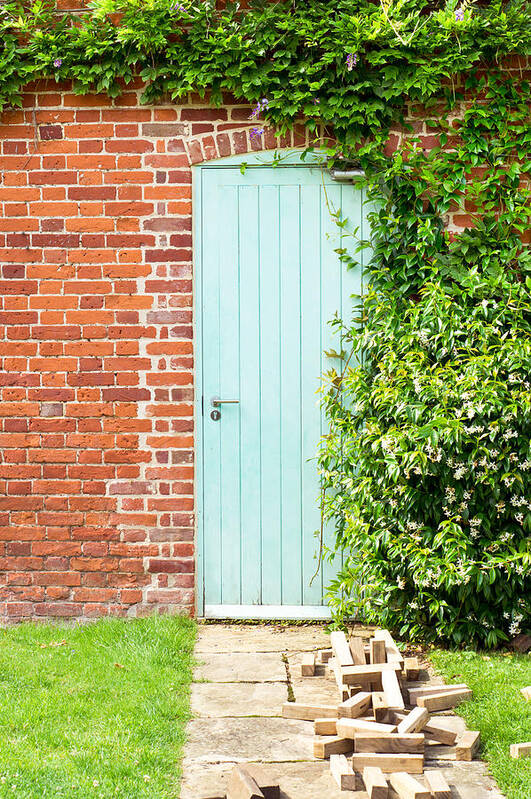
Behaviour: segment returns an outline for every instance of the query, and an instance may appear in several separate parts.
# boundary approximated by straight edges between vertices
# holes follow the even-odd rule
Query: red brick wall
[[[248,109],[231,105],[215,111],[193,98],[184,106],[140,107],[137,87],[113,102],[106,97],[79,97],[51,82],[29,88],[23,109],[4,112],[0,121],[0,616],[11,619],[53,616],[90,617],[108,614],[134,615],[155,610],[194,612],[193,384],[193,341],[191,164],[263,147],[248,138]],[[300,131],[280,144],[303,143]],[[278,141],[268,133],[264,146],[277,147]]]
[[[22,110],[6,111],[0,120],[0,618],[61,616],[90,617],[108,614],[134,615],[155,610],[194,612],[193,303],[191,165],[235,153],[305,144],[302,129],[279,141],[268,131],[263,142],[249,139],[249,110],[228,99],[219,111],[192,97],[186,105],[140,106],[139,87],[128,87],[120,98],[74,96],[70,87],[49,83],[29,87]],[[413,132],[427,148],[438,142],[426,125],[423,109],[412,109]],[[475,220],[453,208],[447,223],[455,231]],[[394,130],[389,141],[389,152],[401,142],[405,134]],[[521,78],[522,61],[515,59],[507,65]]]

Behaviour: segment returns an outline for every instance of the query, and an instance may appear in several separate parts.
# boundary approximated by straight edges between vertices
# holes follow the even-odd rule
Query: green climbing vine
[[[325,516],[335,524],[336,546],[344,555],[344,564],[329,593],[337,619],[352,615],[388,626],[409,637],[493,646],[529,628],[531,605],[531,252],[529,247],[531,162],[530,85],[494,72],[478,81],[473,101],[448,123],[443,116],[433,123],[442,145],[425,153],[414,140],[396,153],[386,167],[369,176],[373,257],[363,309],[363,325],[341,322],[349,366],[331,373],[324,401],[331,425],[320,451]],[[459,236],[448,232],[444,221],[449,210],[469,214],[468,226]]]
[[[331,424],[318,456],[323,485],[323,512],[336,537],[328,556],[343,552],[343,565],[328,594],[338,623],[348,614],[390,626],[404,635],[494,646],[530,625],[531,449],[531,257],[529,248],[531,145],[529,74],[504,69],[505,60],[531,52],[530,3],[526,0],[484,2],[420,0],[313,0],[240,4],[162,0],[97,0],[80,16],[58,15],[46,0],[7,0],[0,10],[0,108],[20,104],[25,86],[38,79],[72,81],[76,93],[103,92],[116,97],[133,79],[142,78],[142,101],[181,100],[194,91],[219,106],[229,97],[252,104],[253,136],[260,137],[266,124],[281,132],[303,120],[318,147],[328,146],[331,157],[364,167],[370,206],[371,240],[340,251],[347,268],[361,248],[371,249],[368,283],[359,320],[336,320],[343,333],[345,356],[340,368],[331,372],[322,398]],[[426,150],[406,120],[415,107],[429,123],[436,145]],[[391,127],[407,133],[393,155],[384,154]],[[454,234],[447,228],[450,214],[461,214],[464,232]]]

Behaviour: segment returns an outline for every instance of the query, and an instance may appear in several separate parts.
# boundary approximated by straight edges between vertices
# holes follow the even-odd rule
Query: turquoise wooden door
[[[326,428],[318,395],[321,374],[334,364],[324,352],[341,349],[341,342],[328,323],[338,313],[349,319],[354,305],[350,295],[361,292],[361,269],[347,270],[334,250],[342,245],[341,232],[328,211],[338,209],[364,235],[361,190],[334,182],[326,171],[301,165],[273,167],[261,165],[248,166],[243,175],[238,166],[218,163],[198,168],[200,215],[197,219],[196,242],[198,249],[197,322],[200,328],[197,358],[200,439],[198,492],[200,569],[202,581],[198,610],[208,617],[326,617],[322,591],[333,571],[326,563],[312,583],[319,541],[314,533],[320,528],[319,485],[315,456],[319,440]]]

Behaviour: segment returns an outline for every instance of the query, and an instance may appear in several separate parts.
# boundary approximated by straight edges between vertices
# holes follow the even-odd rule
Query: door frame
[[[203,284],[202,253],[202,231],[203,225],[202,202],[202,172],[206,169],[232,168],[244,165],[248,168],[267,167],[280,169],[284,167],[321,168],[325,162],[325,153],[317,150],[302,157],[303,150],[290,149],[286,150],[275,149],[270,151],[262,151],[247,153],[201,163],[192,166],[193,266],[193,291],[194,339],[193,343],[194,381],[194,489],[196,588],[196,613],[199,618],[204,617],[205,609],[204,597],[205,587],[204,561],[205,545],[205,533],[203,521],[204,502],[203,455],[203,335],[202,312]],[[307,606],[307,615],[304,607],[284,605],[259,605],[245,608],[249,613],[240,611],[243,606],[225,605],[219,613],[209,614],[209,618],[292,619],[330,619],[331,613],[327,606]],[[281,154],[282,160],[272,167],[274,154]]]

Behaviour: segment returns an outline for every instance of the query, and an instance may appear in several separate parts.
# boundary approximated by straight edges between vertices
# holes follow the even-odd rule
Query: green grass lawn
[[[179,794],[179,763],[185,724],[189,717],[189,689],[191,678],[195,623],[185,617],[153,617],[135,620],[105,620],[82,626],[24,624],[0,631],[0,797],[26,799],[173,799]]]
[[[473,692],[473,699],[459,707],[457,712],[465,718],[469,729],[481,731],[482,745],[481,757],[489,762],[493,776],[508,799],[531,799],[531,759],[513,760],[509,754],[510,743],[531,741],[531,703],[526,701],[520,693],[520,688],[531,684],[531,657],[527,655],[516,655],[500,653],[483,654],[470,651],[458,652],[434,650],[429,656],[434,666],[447,681],[467,683]]]

